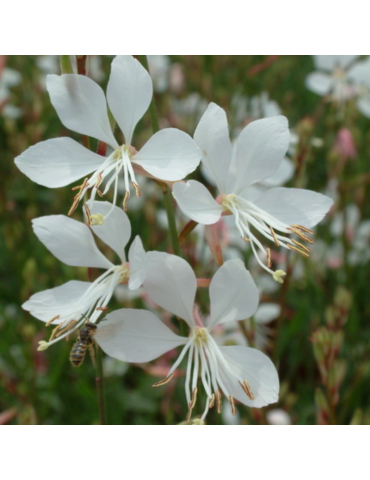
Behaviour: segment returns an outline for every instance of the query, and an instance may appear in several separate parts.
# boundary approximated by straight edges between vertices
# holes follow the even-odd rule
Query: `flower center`
[[[133,146],[121,145],[106,158],[99,169],[95,171],[93,175],[89,178],[85,178],[84,182],[80,185],[72,188],[72,190],[77,190],[72,206],[68,213],[69,216],[74,212],[87,190],[91,189],[90,206],[92,208],[96,195],[103,197],[108,191],[114,182],[114,186],[113,205],[111,210],[104,216],[100,214],[101,218],[97,219],[89,215],[87,209],[87,214],[89,222],[94,225],[101,225],[111,212],[117,200],[118,182],[119,174],[123,169],[125,188],[126,191],[123,202],[123,208],[127,212],[127,205],[130,195],[130,181],[134,188],[137,196],[140,197],[141,193],[135,177],[134,171],[131,162],[131,158],[136,152]],[[103,192],[100,188],[104,181],[106,182]]]
[[[235,194],[230,194],[222,197],[221,204],[225,210],[231,212],[235,218],[235,222],[242,239],[246,242],[250,244],[254,254],[259,264],[272,275],[275,281],[283,284],[283,277],[287,274],[282,270],[275,271],[271,270],[272,265],[270,248],[265,248],[260,241],[251,230],[252,227],[257,230],[266,238],[272,241],[278,246],[295,251],[305,257],[309,257],[310,250],[306,246],[294,239],[289,238],[280,234],[295,234],[302,240],[312,244],[313,240],[306,235],[314,232],[300,225],[289,225],[279,220],[275,217],[257,206],[253,203]],[[257,251],[258,250],[263,253],[267,259],[267,266],[263,264]]]
[[[193,334],[195,338],[195,344],[199,346],[202,346],[203,344],[207,344],[208,338],[207,329],[203,327],[198,327],[194,329]]]

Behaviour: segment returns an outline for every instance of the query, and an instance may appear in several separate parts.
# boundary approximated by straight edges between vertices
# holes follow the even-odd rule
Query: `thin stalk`
[[[177,229],[176,224],[175,215],[175,211],[172,198],[171,190],[167,184],[163,182],[157,182],[160,186],[164,195],[164,199],[168,222],[170,242],[172,247],[173,253],[178,256],[181,256],[181,252]],[[154,134],[159,131],[159,125],[156,106],[154,97],[153,95],[152,101],[149,108],[150,112],[152,128]],[[146,55],[140,55],[139,57],[140,61],[145,68],[149,72],[148,60]]]
[[[104,393],[104,384],[103,365],[102,361],[103,357],[102,351],[100,347],[96,344],[96,383],[98,396],[99,416],[101,425],[107,425],[106,416],[105,398]]]
[[[73,70],[71,62],[70,57],[69,55],[60,55],[60,61],[61,73],[64,74],[70,74],[74,73]]]

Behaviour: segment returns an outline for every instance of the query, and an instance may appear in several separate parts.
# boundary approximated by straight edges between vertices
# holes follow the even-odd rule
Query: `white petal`
[[[315,64],[318,69],[330,72],[337,68],[347,68],[353,61],[359,57],[359,55],[314,55],[314,60]]]
[[[199,182],[192,180],[185,183],[175,183],[173,187],[173,195],[183,213],[193,220],[204,225],[209,225],[215,223],[220,219],[223,209],[221,205],[216,202],[206,187]]]
[[[214,327],[218,324],[237,321],[251,317],[255,312],[258,306],[259,297],[257,288],[250,274],[242,261],[238,259],[226,261],[217,271],[210,284],[209,290],[210,298],[211,321],[208,327],[210,329]]]
[[[113,206],[110,202],[95,201],[93,207],[89,207],[92,215],[100,213],[105,217],[110,212],[108,216],[104,221],[103,225],[98,225],[90,227],[96,235],[115,251],[119,256],[123,264],[125,261],[125,247],[130,239],[131,235],[131,226],[128,217],[121,207]]]
[[[192,314],[197,285],[195,274],[189,264],[181,258],[170,254],[159,252],[147,252],[148,268],[146,277],[144,281],[144,288],[153,301],[158,305],[186,321],[190,327],[196,326]]]
[[[51,102],[63,124],[68,128],[78,133],[96,138],[108,144],[115,149],[118,145],[113,135],[109,122],[106,102],[103,90],[91,79],[83,75],[68,74],[66,75],[47,75],[47,89],[50,95]]]
[[[281,163],[278,169],[274,174],[263,180],[262,184],[266,186],[271,187],[279,186],[285,183],[292,178],[294,171],[294,166],[293,162],[289,159],[285,157]]]
[[[100,167],[105,158],[91,151],[69,138],[59,138],[41,142],[29,148],[14,160],[18,168],[33,181],[41,185],[51,188],[62,187],[74,182],[79,179],[88,175]]]
[[[333,78],[326,74],[319,72],[313,72],[307,76],[306,81],[306,87],[313,92],[319,95],[324,95],[328,94],[333,87]]]
[[[54,215],[35,218],[32,222],[33,228],[35,233],[39,239],[49,250],[56,258],[70,266],[92,267],[101,268],[109,268],[113,266],[99,250],[96,245],[92,234],[89,228],[84,224],[63,215]]]
[[[153,85],[149,74],[143,66],[135,59],[129,55],[116,56],[112,63],[110,76],[107,88],[107,98],[110,110],[122,131],[125,137],[126,144],[131,145],[132,135],[137,124],[149,107],[153,93]]]
[[[129,254],[130,269],[129,288],[130,290],[134,290],[138,288],[142,285],[145,278],[147,272],[148,260],[147,255],[143,247],[142,241],[139,236],[136,236],[130,247]]]
[[[167,181],[176,181],[181,180],[196,169],[200,162],[201,156],[200,150],[192,138],[184,132],[174,128],[167,128],[160,131],[153,135],[143,147],[132,159],[133,162],[143,167],[148,173],[157,178]]]
[[[283,116],[276,116],[263,119],[252,122],[243,129],[237,141],[236,148],[236,183],[234,191],[229,193],[237,193],[247,186],[260,181],[274,174],[278,169],[288,149],[290,138],[287,118]]]
[[[52,323],[54,324],[58,324],[64,321],[65,314],[69,315],[73,307],[92,284],[90,282],[74,281],[69,281],[63,285],[37,293],[31,296],[29,300],[25,302],[22,306],[23,309],[30,312],[35,317],[42,321],[47,322],[56,315],[61,316]]]
[[[125,309],[121,309],[108,314],[105,320],[99,323],[97,331],[94,338],[106,354],[121,361],[138,363],[150,361],[175,348],[186,343],[188,339],[176,335],[159,320],[155,315],[148,311],[143,310]]]
[[[360,112],[367,117],[370,118],[370,94],[367,94],[362,96],[358,99],[357,106]]]
[[[229,388],[232,396],[247,406],[258,408],[277,402],[279,393],[279,378],[275,366],[267,356],[256,349],[240,346],[229,346],[225,347],[219,347],[231,367],[243,380],[247,380],[254,396],[254,400],[250,400],[238,383],[231,381],[225,370],[222,376],[223,380],[226,384],[226,388]]]
[[[277,187],[269,190],[260,196],[254,203],[261,208],[288,225],[301,225],[310,228],[320,222],[333,205],[333,201],[328,197],[319,193],[308,190],[292,188]]]
[[[275,319],[279,316],[281,311],[281,307],[277,304],[273,303],[264,303],[259,306],[254,316],[254,320],[258,323],[261,324],[265,324]]]
[[[214,103],[211,103],[202,117],[198,125],[194,134],[194,139],[200,148],[202,155],[202,162],[208,174],[212,177],[213,181],[218,187],[221,193],[225,193],[225,183],[231,160],[232,149],[229,135],[227,117],[225,111]]]
[[[357,63],[349,70],[348,75],[348,79],[355,83],[360,85],[364,85],[368,88],[370,88],[370,63],[369,58],[365,60]]]

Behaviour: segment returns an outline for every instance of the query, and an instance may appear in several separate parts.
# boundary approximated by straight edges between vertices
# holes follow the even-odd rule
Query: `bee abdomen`
[[[74,367],[78,367],[81,366],[85,357],[87,346],[87,344],[80,341],[77,341],[72,348],[72,349],[70,353],[70,361]]]

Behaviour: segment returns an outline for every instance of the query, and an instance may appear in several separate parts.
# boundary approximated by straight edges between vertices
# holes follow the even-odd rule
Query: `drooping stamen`
[[[236,409],[234,399],[232,395],[229,396],[229,401],[231,408],[232,415],[236,416]]]
[[[172,374],[168,376],[164,379],[153,384],[152,387],[155,388],[168,384],[172,379],[174,377],[174,373],[172,373]]]
[[[86,177],[84,181],[80,186],[73,187],[71,190],[73,190],[71,191],[78,190],[78,192],[75,196],[71,207],[68,213],[68,216],[71,216],[76,209],[82,196],[83,195],[85,190],[89,185],[88,181],[90,180]]]
[[[126,191],[124,197],[123,204],[123,208],[126,213],[127,211],[127,203],[129,199],[130,195],[130,192],[128,191]]]
[[[243,380],[243,382],[238,381],[240,385],[243,390],[251,400],[255,400],[253,399],[255,398],[251,390],[251,388],[247,380]]]
[[[58,319],[59,317],[60,319],[60,315],[56,315],[50,319],[45,325],[47,327],[49,327],[52,323],[54,321]]]
[[[224,196],[222,203],[225,210],[233,214],[235,218],[235,223],[243,240],[250,242],[255,256],[259,264],[272,275],[275,280],[282,284],[282,275],[272,271],[271,255],[269,249],[266,250],[258,240],[252,233],[250,227],[254,227],[266,238],[274,242],[276,246],[280,246],[295,251],[305,257],[309,255],[309,249],[295,240],[275,232],[280,232],[284,234],[295,233],[300,239],[310,243],[314,242],[305,234],[313,234],[312,230],[297,224],[292,225],[288,225],[276,218],[253,203],[235,194]],[[267,267],[263,265],[256,251],[255,245],[267,256]]]
[[[218,390],[215,392],[216,402],[217,413],[221,414],[222,412],[222,396],[220,390]]]
[[[267,253],[267,267],[270,268],[272,267],[271,256],[271,252],[270,248],[268,248],[266,249]]]
[[[276,246],[280,246],[279,242],[278,241],[277,237],[272,227],[270,225],[270,229],[275,242]]]

